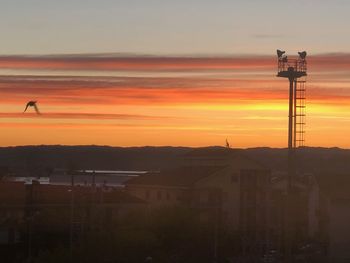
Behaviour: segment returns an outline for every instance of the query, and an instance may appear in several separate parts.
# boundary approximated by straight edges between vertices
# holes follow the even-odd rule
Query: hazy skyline
[[[233,147],[247,147],[262,146],[285,147],[287,139],[287,109],[288,81],[276,78],[276,48],[285,49],[288,55],[293,55],[302,50],[308,50],[309,73],[307,87],[307,106],[306,145],[350,147],[346,134],[350,132],[349,104],[350,98],[349,83],[350,54],[348,48],[350,41],[347,26],[350,20],[347,12],[350,6],[348,1],[219,1],[28,1],[0,1],[3,5],[0,11],[2,39],[0,55],[0,123],[2,131],[0,146],[30,144],[102,144],[126,146],[141,145],[182,145],[189,146],[224,145],[227,137]],[[22,114],[28,100],[37,100],[43,115],[37,116],[33,113]]]

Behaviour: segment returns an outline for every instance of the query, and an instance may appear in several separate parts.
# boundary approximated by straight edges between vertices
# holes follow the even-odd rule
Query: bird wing
[[[25,109],[23,113],[26,112],[27,108],[28,108],[30,103],[27,103]]]
[[[37,114],[41,114],[36,104],[33,105],[35,110]]]

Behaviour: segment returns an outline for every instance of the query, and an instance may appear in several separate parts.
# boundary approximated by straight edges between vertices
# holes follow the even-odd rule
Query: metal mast
[[[299,52],[299,58],[289,58],[283,54],[286,52],[277,49],[278,63],[278,70],[277,77],[287,78],[289,81],[289,114],[288,137],[288,149],[295,148],[299,146],[303,146],[305,138],[304,139],[305,111],[305,95],[306,91],[305,89],[306,77],[307,73],[306,60],[306,51]]]
[[[294,153],[294,149],[304,145],[305,137],[305,104],[306,96],[305,98],[306,91],[305,86],[307,73],[306,52],[299,52],[299,58],[289,58],[284,55],[284,51],[277,50],[278,60],[278,72],[277,77],[287,78],[289,81],[289,111],[288,134],[288,177],[291,177],[295,172]]]
[[[299,57],[295,58],[289,58],[284,54],[285,52],[277,49],[278,63],[278,70],[277,77],[287,78],[289,81],[289,107],[288,130],[288,179],[285,214],[285,255],[287,262],[292,262],[292,251],[294,244],[294,224],[293,217],[295,210],[295,202],[293,185],[293,181],[296,174],[296,166],[295,149],[299,146],[304,146],[305,132],[304,128],[305,124],[305,97],[306,91],[305,86],[307,73],[306,52],[298,52]]]

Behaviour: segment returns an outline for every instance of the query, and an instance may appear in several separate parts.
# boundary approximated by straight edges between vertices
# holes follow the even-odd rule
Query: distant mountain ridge
[[[13,171],[29,171],[33,174],[40,174],[44,175],[54,168],[62,168],[114,170],[157,170],[174,167],[180,165],[185,155],[194,149],[199,148],[183,147],[153,147],[149,146],[143,147],[121,147],[99,146],[79,146],[44,145],[40,146],[30,146],[4,147],[0,148],[0,165],[2,171],[8,170]],[[310,147],[306,147],[297,149],[298,169],[303,172],[312,172],[317,173],[321,172],[338,173],[350,173],[350,149]],[[270,148],[262,147],[258,148],[238,149],[241,153],[261,163],[275,171],[285,171],[287,166],[287,148]]]

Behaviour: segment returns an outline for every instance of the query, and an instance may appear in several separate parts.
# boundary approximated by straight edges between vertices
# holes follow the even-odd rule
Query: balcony
[[[285,57],[283,57],[278,60],[278,72],[277,77],[293,78],[293,79],[302,77],[307,75],[307,64],[305,59],[299,59],[301,58],[295,59],[288,59]]]

